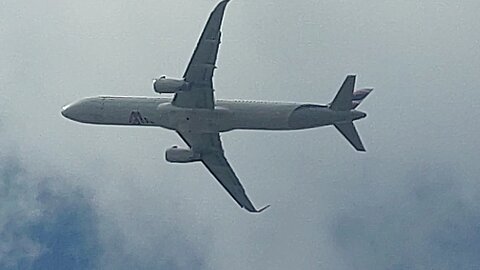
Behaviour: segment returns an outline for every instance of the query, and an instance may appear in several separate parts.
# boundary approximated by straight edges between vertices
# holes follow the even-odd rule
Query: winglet
[[[255,213],[260,213],[262,212],[271,206],[272,205],[267,205],[262,208],[258,210],[254,209],[254,211],[249,210],[250,212]]]

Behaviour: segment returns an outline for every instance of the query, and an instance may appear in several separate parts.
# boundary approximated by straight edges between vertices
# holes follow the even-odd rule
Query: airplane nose
[[[62,116],[70,120],[72,120],[76,121],[78,117],[79,109],[77,104],[71,103],[73,104],[68,104],[62,107],[61,112]]]
[[[61,110],[62,116],[70,120],[78,122],[87,123],[98,123],[102,121],[103,117],[103,106],[102,99],[97,97],[93,97],[91,98],[86,98],[72,103],[64,106]]]
[[[69,111],[69,107],[70,107],[69,105],[65,105],[64,107],[63,105],[61,112],[62,116],[66,117],[64,118],[69,118],[70,120]]]

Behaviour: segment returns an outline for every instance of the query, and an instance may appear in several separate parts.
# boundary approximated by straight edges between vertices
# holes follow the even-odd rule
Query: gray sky
[[[181,76],[206,20],[217,1],[54,1],[29,1],[0,1],[0,89],[3,93],[0,103],[0,176],[0,266],[5,269],[59,267],[110,269],[293,269],[475,269],[479,267],[480,183],[477,161],[480,108],[480,38],[478,14],[480,7],[479,1],[301,1],[232,1],[227,8],[215,81],[216,97],[329,103],[347,73],[358,73],[358,87],[371,86],[376,88],[360,108],[370,115],[356,124],[368,150],[367,154],[355,153],[345,140],[331,127],[295,132],[265,132],[235,131],[222,135],[227,155],[252,200],[258,206],[272,203],[272,207],[260,216],[243,212],[200,164],[174,165],[164,162],[164,149],[182,142],[175,134],[167,130],[82,125],[62,118],[59,111],[63,105],[83,97],[102,94],[125,95],[154,95],[150,80],[158,75]]]

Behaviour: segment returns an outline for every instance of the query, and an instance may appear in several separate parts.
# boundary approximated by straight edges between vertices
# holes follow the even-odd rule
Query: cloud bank
[[[167,221],[156,225],[161,234],[151,234],[148,252],[144,252],[145,246],[137,250],[126,240],[125,233],[120,226],[109,216],[100,214],[105,212],[98,208],[94,192],[85,188],[66,184],[61,175],[51,176],[32,175],[17,157],[10,155],[0,155],[0,268],[5,269],[159,269],[202,269],[205,265],[205,257],[180,227]]]
[[[98,217],[90,195],[86,191],[69,187],[64,187],[58,190],[52,187],[57,177],[45,177],[31,176],[16,158],[11,156],[0,156],[0,195],[1,199],[0,214],[1,218],[0,237],[0,268],[8,269],[93,269],[98,263],[102,255],[101,243],[98,233]]]
[[[369,201],[360,200],[346,209],[339,211],[336,218],[331,224],[331,230],[334,246],[343,256],[349,267],[356,269],[477,269],[480,265],[480,259],[478,255],[480,251],[480,212],[478,207],[466,196],[465,189],[470,188],[478,189],[478,184],[471,185],[471,181],[462,177],[455,169],[442,164],[433,164],[433,166],[413,166],[405,169],[410,171],[407,177],[399,179],[404,182],[386,197],[384,193],[379,196],[381,189],[372,189],[363,193],[369,195]]]

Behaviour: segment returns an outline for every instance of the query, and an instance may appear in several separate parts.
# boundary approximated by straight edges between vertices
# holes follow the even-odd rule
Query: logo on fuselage
[[[132,111],[129,118],[129,124],[135,125],[150,124],[154,124],[154,122],[150,120],[146,117],[142,116],[140,112],[138,111]]]

